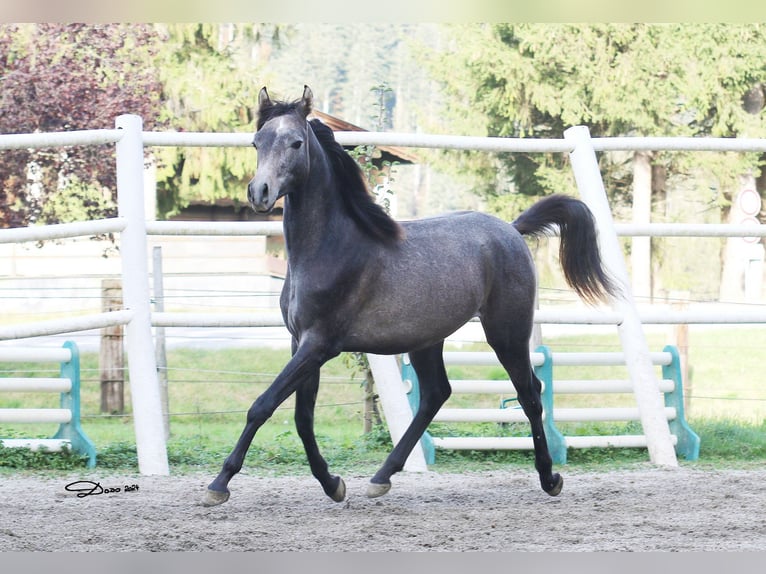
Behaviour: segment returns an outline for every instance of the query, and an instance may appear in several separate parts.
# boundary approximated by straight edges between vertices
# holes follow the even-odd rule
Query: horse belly
[[[407,239],[396,257],[384,258],[376,262],[377,269],[375,287],[366,292],[365,303],[357,307],[347,341],[356,346],[407,351],[437,343],[452,334],[472,318],[481,315],[489,299],[499,297],[515,301],[522,305],[534,304],[535,280],[531,257],[524,241],[509,224],[482,214],[464,214],[456,217],[445,217],[406,225]]]
[[[347,344],[357,350],[383,354],[404,352],[429,346],[443,340],[462,326],[478,313],[482,300],[482,285],[478,282],[460,289],[454,284],[433,284],[413,291],[394,289],[384,292],[373,298],[355,314],[346,337]]]

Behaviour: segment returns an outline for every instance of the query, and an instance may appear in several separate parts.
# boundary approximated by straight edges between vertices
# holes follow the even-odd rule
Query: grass
[[[206,351],[181,349],[168,351],[171,433],[168,443],[169,460],[174,472],[202,471],[215,473],[240,434],[248,406],[268,385],[288,359],[288,351],[241,349]],[[766,328],[708,329],[693,327],[690,335],[691,395],[687,419],[702,440],[700,459],[696,464],[743,466],[766,463],[766,392],[761,365],[761,351],[766,345]],[[342,358],[336,358],[323,369],[315,425],[321,449],[336,472],[372,472],[380,465],[392,446],[384,426],[365,436],[362,432],[364,411],[362,376]],[[82,399],[83,427],[98,449],[98,469],[128,472],[137,468],[129,385],[125,389],[127,413],[121,417],[100,414],[98,359],[94,354],[82,354]],[[244,464],[249,468],[268,473],[307,473],[303,450],[292,423],[292,399],[288,399],[259,431]],[[435,468],[447,472],[510,465],[533,466],[532,452],[438,451]],[[0,472],[14,473],[24,468],[43,472],[83,468],[84,460],[73,454],[34,453],[21,449],[0,448]],[[569,449],[568,466],[582,468],[646,463],[646,449]],[[527,436],[528,425],[463,424],[441,425],[433,423],[431,434],[513,434]],[[554,350],[620,350],[616,337],[595,335],[545,339]],[[558,395],[556,406],[635,405],[632,395]],[[601,434],[640,433],[639,423],[569,423],[564,434]],[[0,394],[0,407],[57,407],[57,395]],[[620,368],[594,367],[556,368],[555,378],[627,378]],[[1,437],[45,437],[54,434],[57,425],[0,425]],[[58,370],[56,365],[0,365],[0,376],[52,376]],[[501,395],[453,395],[448,406],[499,406]],[[499,368],[449,367],[451,378],[505,378]],[[659,350],[667,343],[667,333],[653,332],[649,336],[651,350]]]

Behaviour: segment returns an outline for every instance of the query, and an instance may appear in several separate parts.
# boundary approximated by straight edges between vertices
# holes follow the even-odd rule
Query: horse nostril
[[[268,184],[264,183],[259,186],[255,185],[251,182],[248,186],[248,199],[251,204],[255,205],[263,203],[267,200],[268,196]]]

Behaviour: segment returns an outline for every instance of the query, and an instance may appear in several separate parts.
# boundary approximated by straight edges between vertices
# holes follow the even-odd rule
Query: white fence
[[[586,406],[563,408],[554,406],[554,394],[585,394],[632,393],[633,386],[630,380],[618,379],[564,380],[554,376],[554,367],[591,365],[598,366],[625,365],[625,353],[605,352],[551,352],[548,347],[541,346],[530,354],[530,360],[542,384],[541,401],[543,409],[543,421],[550,453],[555,463],[566,464],[568,448],[619,447],[648,447],[647,436],[630,434],[588,436],[564,434],[556,427],[556,422],[631,421],[641,420],[639,409],[632,407]],[[672,432],[671,439],[677,453],[688,460],[696,460],[699,454],[700,439],[687,424],[684,411],[682,374],[678,349],[667,345],[662,352],[652,352],[649,357],[652,364],[661,366],[663,379],[658,382],[665,404],[664,413]],[[434,418],[434,422],[462,423],[467,422],[491,422],[504,424],[527,421],[523,411],[517,408],[506,408],[516,394],[510,380],[451,380],[452,393],[485,394],[511,397],[492,408],[442,407]],[[533,449],[531,436],[433,436],[427,431],[420,442],[429,464],[435,462],[435,448],[459,450],[494,450]],[[501,366],[492,352],[445,352],[445,365],[466,365]],[[417,375],[405,357],[402,370],[413,411],[419,402]]]
[[[212,134],[205,133],[143,132],[141,118],[129,114],[116,118],[115,129],[40,134],[0,135],[0,150],[15,148],[116,144],[118,218],[25,229],[0,230],[0,243],[31,241],[106,233],[120,233],[124,310],[63,319],[0,327],[0,339],[13,339],[79,331],[113,325],[126,325],[126,339],[139,469],[142,474],[169,474],[151,326],[282,326],[280,315],[152,313],[150,306],[147,235],[273,235],[282,233],[279,223],[230,223],[148,222],[144,212],[143,163],[144,146],[250,146],[252,133]],[[626,289],[626,296],[614,302],[613,310],[567,312],[539,310],[535,320],[540,323],[617,324],[652,462],[663,465],[676,465],[671,438],[641,323],[766,322],[766,313],[750,311],[743,315],[722,317],[717,310],[701,310],[638,314],[630,290],[627,270],[617,237],[621,235],[674,235],[764,237],[766,226],[692,225],[614,225],[595,156],[595,151],[620,150],[766,151],[766,140],[701,138],[625,138],[591,139],[587,128],[580,126],[567,129],[563,139],[538,140],[362,132],[340,132],[335,135],[342,145],[368,144],[450,149],[467,149],[500,152],[568,152],[582,197],[593,212],[598,222],[603,260]]]
[[[59,363],[59,377],[17,377],[0,379],[0,392],[49,393],[60,393],[60,408],[0,408],[0,422],[13,424],[22,423],[59,423],[59,428],[54,436],[46,439],[0,438],[0,443],[5,447],[19,447],[56,452],[66,448],[87,456],[87,468],[93,468],[96,463],[96,452],[93,444],[81,428],[79,349],[73,341],[67,341],[62,348],[24,348],[0,349],[0,363],[11,362]]]

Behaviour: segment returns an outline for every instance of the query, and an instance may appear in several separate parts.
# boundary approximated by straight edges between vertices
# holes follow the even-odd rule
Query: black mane
[[[376,203],[365,182],[361,168],[357,163],[335,139],[333,131],[319,120],[315,119],[309,122],[312,130],[323,148],[331,164],[337,180],[337,188],[350,215],[364,231],[376,239],[388,243],[394,243],[403,238],[403,231],[400,225],[386,213],[384,209]]]

